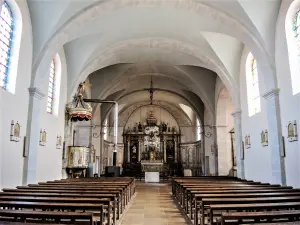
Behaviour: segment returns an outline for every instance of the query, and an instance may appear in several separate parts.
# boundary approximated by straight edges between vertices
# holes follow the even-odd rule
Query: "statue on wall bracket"
[[[21,127],[18,122],[15,125],[13,120],[12,119],[11,125],[10,140],[15,142],[19,142],[20,140],[20,127]]]
[[[245,148],[247,149],[251,148],[250,134],[249,136],[249,134],[245,136]]]
[[[290,142],[297,141],[298,139],[297,127],[297,123],[295,119],[293,122],[289,122],[288,127],[288,141]]]
[[[40,141],[39,142],[40,146],[45,146],[47,142],[47,135],[46,131],[41,129],[40,134]]]
[[[62,140],[62,136],[57,135],[56,145],[56,149],[61,149],[62,147],[62,143],[63,145]]]
[[[268,131],[266,130],[262,130],[261,135],[261,143],[263,147],[268,146]]]

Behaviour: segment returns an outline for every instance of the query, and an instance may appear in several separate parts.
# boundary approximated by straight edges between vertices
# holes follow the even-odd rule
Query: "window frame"
[[[3,70],[3,75],[0,69],[0,80],[3,82],[0,82],[0,87],[7,91],[9,83],[10,82],[9,78],[10,78],[11,71],[12,51],[14,44],[14,37],[15,27],[14,14],[13,14],[11,6],[6,2],[8,1],[4,1],[2,4],[1,12],[0,17],[1,18],[0,23],[0,29],[3,32],[0,32],[3,36],[3,38],[0,37],[0,47],[2,42],[3,46],[7,46],[7,50],[1,48],[3,51],[3,57],[6,57],[5,61],[5,65],[3,65],[0,59],[0,63],[4,68],[2,69],[6,71],[4,72]],[[8,22],[4,17],[3,13],[6,12],[2,9],[6,9],[9,15],[10,21]],[[11,29],[9,30],[5,29],[3,26],[5,24]],[[7,35],[3,34],[4,30],[8,34],[10,34],[8,38]],[[6,44],[4,40],[5,37],[7,39]],[[1,28],[2,26],[4,28],[2,29]]]

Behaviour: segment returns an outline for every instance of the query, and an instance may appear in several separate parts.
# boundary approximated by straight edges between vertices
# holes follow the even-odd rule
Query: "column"
[[[127,144],[127,162],[130,163],[130,139],[128,139]]]
[[[239,110],[240,111],[233,112],[232,115],[234,118],[234,123],[235,135],[236,153],[237,171],[237,176],[240,178],[245,179],[245,174],[244,161],[242,153],[243,149],[243,139],[242,135],[241,116],[241,111]]]
[[[102,173],[103,170],[104,172],[104,166],[103,168],[104,160],[104,135],[105,133],[103,132],[103,128],[101,125],[100,132],[100,156],[99,154],[100,159],[99,172],[99,177]]]
[[[165,148],[163,148],[164,152],[164,162],[166,162],[166,137],[164,137],[164,143],[163,147]]]
[[[141,140],[139,137],[138,144],[139,142],[138,155],[138,162],[140,162],[141,158],[141,149],[142,151],[141,146]]]
[[[271,154],[272,170],[272,177],[270,183],[277,184],[286,185],[286,177],[285,172],[284,159],[281,154],[283,146],[282,143],[282,132],[280,112],[279,97],[279,89],[272,89],[262,96],[266,99],[267,114],[268,122],[268,135]]]
[[[43,98],[46,95],[37,88],[29,88],[29,96],[30,94],[29,105],[28,121],[27,132],[27,138],[28,157],[24,161],[23,184],[31,183],[32,184],[37,183],[36,173],[37,171],[37,160],[39,144],[40,132],[41,128],[40,123],[40,103]]]
[[[175,136],[174,143],[174,148],[175,156],[174,154],[175,159],[175,163],[179,162],[178,161],[178,159],[177,154],[178,156],[177,149],[177,136]]]
[[[211,128],[212,130],[214,141],[212,148],[213,148],[213,152],[215,164],[215,168],[214,175],[217,176],[219,175],[219,171],[218,156],[218,152],[217,137],[217,129],[216,125],[213,125]]]

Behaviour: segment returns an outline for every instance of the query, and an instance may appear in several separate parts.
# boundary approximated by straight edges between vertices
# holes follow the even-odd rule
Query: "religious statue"
[[[14,136],[16,137],[20,137],[20,127],[19,123],[16,123],[14,127]]]
[[[298,140],[297,127],[297,122],[295,121],[293,122],[289,122],[288,127],[288,139],[291,143],[291,141],[296,141]]]
[[[41,138],[42,142],[46,143],[46,132],[44,130],[42,133],[42,140]]]
[[[288,137],[294,137],[295,136],[294,131],[294,125],[291,123],[289,123],[288,128]]]
[[[261,133],[261,143],[265,143],[265,132],[263,130]]]
[[[245,137],[245,144],[246,146],[249,145],[249,140],[247,134]]]
[[[142,125],[139,121],[138,128],[138,132],[142,132]]]
[[[162,132],[166,132],[168,127],[167,128],[167,124],[164,122],[163,121],[161,125],[162,127]]]
[[[14,121],[12,121],[11,126],[10,137],[11,141],[19,142],[20,140],[20,126],[18,122],[15,124],[14,125]]]
[[[155,154],[154,150],[150,150],[149,155],[150,161],[154,161],[155,159]]]
[[[41,129],[40,134],[40,144],[41,146],[45,146],[47,141],[47,134],[45,130],[43,132]]]
[[[137,152],[137,149],[135,145],[134,145],[132,149],[132,152],[135,153]]]

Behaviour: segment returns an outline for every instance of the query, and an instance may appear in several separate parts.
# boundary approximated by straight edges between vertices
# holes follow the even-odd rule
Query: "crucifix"
[[[148,90],[150,94],[150,103],[152,106],[153,102],[153,96],[155,89],[153,88],[152,75],[151,77],[150,88]]]

